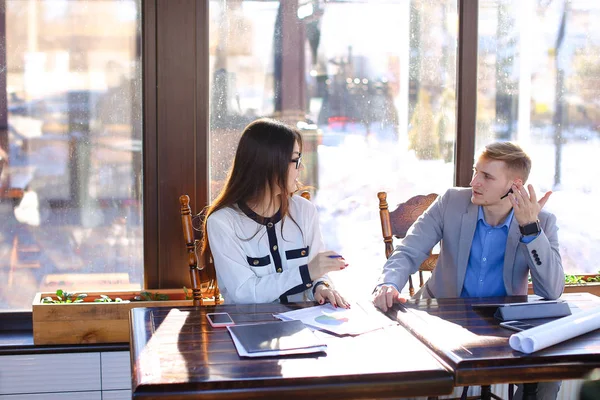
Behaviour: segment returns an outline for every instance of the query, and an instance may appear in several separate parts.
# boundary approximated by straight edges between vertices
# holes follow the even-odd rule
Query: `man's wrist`
[[[399,290],[397,285],[393,283],[389,282],[379,283],[374,289],[373,292],[374,294],[380,287],[385,286],[389,286],[394,288],[399,294],[400,292],[400,290]]]
[[[541,227],[539,223],[539,220],[535,220],[535,221],[519,225],[519,228],[521,235],[526,236],[534,236],[538,235],[541,231]]]

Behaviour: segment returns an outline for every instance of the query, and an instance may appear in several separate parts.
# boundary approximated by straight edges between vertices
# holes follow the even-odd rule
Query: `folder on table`
[[[567,302],[560,300],[540,301],[536,301],[517,303],[491,303],[473,304],[472,308],[497,308],[493,316],[497,319],[503,321],[533,319],[562,317],[571,315],[571,311]]]
[[[499,307],[495,312],[494,317],[502,321],[515,320],[535,319],[542,318],[562,317],[571,315],[571,312],[568,303],[564,302],[557,302],[548,304],[538,303],[527,305],[512,306],[509,304]]]
[[[239,355],[247,357],[256,357],[280,355],[309,353],[325,351],[327,347],[325,343],[318,338],[315,334],[300,321],[294,320],[292,321],[281,321],[253,324],[228,326],[227,328],[231,335]]]

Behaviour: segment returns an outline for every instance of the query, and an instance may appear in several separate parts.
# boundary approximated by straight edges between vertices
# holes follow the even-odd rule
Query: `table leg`
[[[492,398],[491,385],[482,385],[481,388],[481,400],[491,400]]]
[[[538,383],[525,383],[523,386],[523,400],[536,400],[537,398],[538,387]]]

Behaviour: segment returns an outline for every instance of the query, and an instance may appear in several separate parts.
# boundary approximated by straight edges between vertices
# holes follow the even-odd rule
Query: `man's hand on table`
[[[402,298],[400,294],[396,288],[390,285],[385,285],[385,284],[378,287],[374,293],[373,303],[376,307],[385,312],[392,307],[394,303],[404,303],[407,301],[403,296]]]

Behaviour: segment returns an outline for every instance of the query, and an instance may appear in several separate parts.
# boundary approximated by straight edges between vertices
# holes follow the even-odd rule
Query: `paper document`
[[[527,353],[531,353],[589,332],[600,329],[600,307],[583,311],[544,324],[512,335],[509,340],[510,347],[515,350]]]
[[[306,325],[317,329],[331,332],[340,335],[357,335],[384,327],[397,324],[397,322],[390,319],[376,309],[372,304],[352,303],[350,309],[340,308],[336,308],[328,303],[323,305],[296,310],[278,314],[274,314],[274,317],[284,320],[300,320]]]

